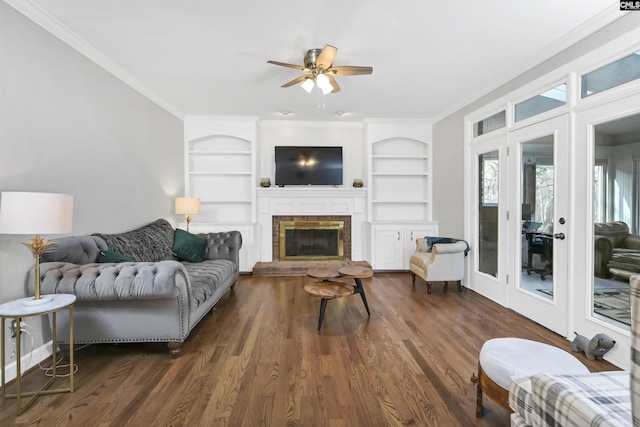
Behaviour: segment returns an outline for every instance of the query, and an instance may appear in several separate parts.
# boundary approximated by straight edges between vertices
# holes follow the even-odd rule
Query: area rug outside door
[[[598,290],[594,291],[594,312],[601,315],[627,325],[630,325],[631,312],[629,298],[629,287],[623,288],[613,288]],[[553,296],[553,290],[549,289],[537,289],[537,291]]]

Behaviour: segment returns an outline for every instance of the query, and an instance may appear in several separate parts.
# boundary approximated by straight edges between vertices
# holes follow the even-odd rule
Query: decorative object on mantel
[[[175,201],[175,214],[182,214],[186,215],[187,229],[186,231],[189,231],[189,225],[192,218],[190,215],[195,214],[200,214],[200,198],[190,197],[178,197]]]
[[[33,299],[25,299],[23,304],[43,304],[52,300],[50,296],[41,297],[40,292],[40,257],[47,247],[54,243],[41,239],[40,234],[57,234],[68,233],[72,230],[73,196],[64,194],[27,192],[1,192],[0,197],[0,234],[25,235],[36,235],[31,241],[23,244],[30,250],[35,259],[35,294]]]
[[[264,188],[272,186],[271,185],[271,181],[269,177],[264,177],[266,178],[261,178],[260,182],[260,186]]]
[[[362,188],[364,186],[363,181],[364,180],[360,179],[357,178],[353,180],[353,187],[356,188]]]

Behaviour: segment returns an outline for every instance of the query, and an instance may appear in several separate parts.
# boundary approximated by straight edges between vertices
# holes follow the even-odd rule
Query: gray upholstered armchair
[[[636,274],[640,274],[640,235],[630,234],[629,229],[626,223],[621,221],[614,222],[600,223],[594,224],[594,274],[598,277],[608,277],[612,275],[627,279],[632,275]]]
[[[418,238],[416,241],[416,249],[410,259],[410,270],[412,274],[412,283],[415,283],[415,279],[416,275],[426,281],[428,293],[431,293],[432,286],[432,282],[444,282],[446,287],[449,281],[453,281],[457,282],[458,291],[462,290],[461,280],[464,278],[464,259],[465,253],[468,249],[467,243],[463,241],[458,241],[450,243],[436,243],[430,246],[427,238]]]

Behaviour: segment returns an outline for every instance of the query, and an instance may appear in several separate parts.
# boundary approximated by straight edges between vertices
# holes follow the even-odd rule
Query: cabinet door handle
[[[398,240],[402,239],[401,238],[400,232],[398,232]]]

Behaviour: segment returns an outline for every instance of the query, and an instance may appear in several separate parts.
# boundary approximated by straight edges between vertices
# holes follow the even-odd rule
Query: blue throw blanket
[[[464,256],[466,256],[470,250],[469,244],[465,240],[453,238],[446,237],[426,236],[425,237],[427,244],[429,253],[432,249],[433,244],[444,243],[455,243],[460,241],[466,243],[466,248],[464,252]]]

